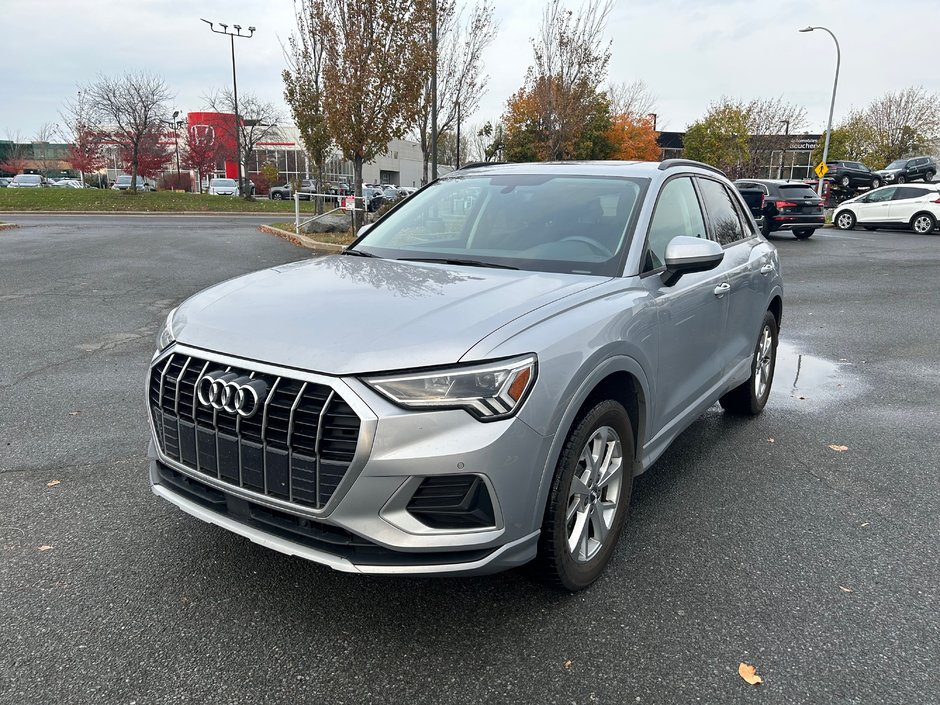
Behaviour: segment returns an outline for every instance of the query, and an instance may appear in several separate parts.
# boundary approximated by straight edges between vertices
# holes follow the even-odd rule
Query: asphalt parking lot
[[[940,479],[940,236],[895,232],[819,232],[807,242],[777,236],[787,289],[774,397],[757,420],[726,418],[716,406],[695,423],[635,487],[630,521],[607,573],[590,590],[571,596],[549,591],[517,572],[472,579],[401,579],[345,575],[270,551],[185,515],[152,495],[146,483],[144,381],[155,332],[168,310],[188,294],[237,274],[307,256],[307,252],[255,230],[255,218],[3,216],[22,227],[0,233],[0,626],[0,703],[751,703],[923,703],[937,697],[940,656]],[[740,662],[754,663],[765,684],[750,687],[736,673]]]

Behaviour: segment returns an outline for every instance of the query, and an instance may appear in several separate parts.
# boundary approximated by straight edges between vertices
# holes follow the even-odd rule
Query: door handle
[[[766,275],[771,273],[776,270],[773,264],[768,263],[762,266],[760,270],[761,274]]]
[[[731,284],[724,282],[715,287],[714,292],[716,297],[720,298],[731,289]]]

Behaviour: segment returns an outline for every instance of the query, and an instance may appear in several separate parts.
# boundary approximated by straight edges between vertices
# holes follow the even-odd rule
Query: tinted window
[[[922,188],[912,187],[898,187],[893,196],[892,201],[911,199],[927,195],[932,193],[930,190]]]
[[[664,266],[665,252],[668,243],[676,236],[686,236],[704,238],[706,230],[700,206],[691,179],[687,177],[679,177],[667,182],[659,196],[650,226],[643,271],[650,271]]]
[[[501,174],[450,177],[431,184],[377,224],[355,248],[384,257],[403,259],[466,259],[529,270],[611,275],[616,274],[636,204],[641,200],[647,180],[613,177],[509,173]]]
[[[36,184],[41,183],[41,177],[38,175],[30,175],[22,174],[14,177],[13,182],[19,184]]]
[[[749,236],[745,234],[738,211],[735,206],[731,195],[721,183],[700,177],[698,181],[702,192],[706,213],[714,235],[720,244],[725,245],[741,240]]]
[[[889,188],[878,189],[873,191],[866,197],[865,202],[884,202],[892,199],[897,189],[893,187]]]
[[[908,163],[904,160],[896,160],[889,164],[885,169],[901,169]]]
[[[817,198],[816,191],[808,185],[800,184],[788,184],[779,186],[781,196],[788,198],[799,198],[803,199],[808,198]]]
[[[237,184],[234,179],[215,179],[212,181],[212,185],[218,187],[233,187]]]

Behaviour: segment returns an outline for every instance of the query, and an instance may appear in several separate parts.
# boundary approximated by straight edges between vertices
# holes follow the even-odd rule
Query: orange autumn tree
[[[640,117],[625,113],[611,116],[611,125],[607,133],[607,138],[613,147],[610,159],[619,160],[659,161],[661,152],[657,142],[658,133],[653,129],[651,121],[647,116]]]

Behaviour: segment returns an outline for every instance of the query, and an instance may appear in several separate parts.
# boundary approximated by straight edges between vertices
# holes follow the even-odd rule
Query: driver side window
[[[643,272],[656,270],[665,265],[665,251],[668,244],[674,237],[681,235],[702,238],[706,237],[705,225],[700,205],[692,181],[691,177],[678,177],[667,182],[660,193],[650,225],[643,268]]]

